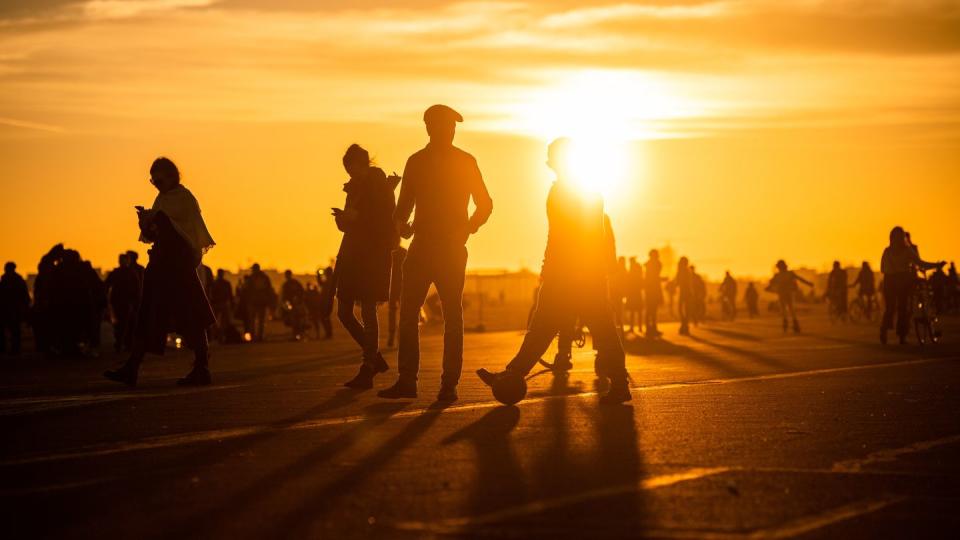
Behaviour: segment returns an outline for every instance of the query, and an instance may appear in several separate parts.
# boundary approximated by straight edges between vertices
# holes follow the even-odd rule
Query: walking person
[[[232,324],[232,314],[235,308],[234,303],[234,293],[231,284],[226,278],[225,269],[217,269],[216,277],[211,286],[209,297],[217,323],[215,328],[216,336],[223,344],[235,340],[233,335],[235,331]]]
[[[462,371],[463,353],[463,309],[462,302],[467,256],[466,242],[489,218],[493,205],[474,156],[453,145],[457,122],[464,120],[459,113],[446,105],[433,105],[426,110],[423,118],[430,141],[425,147],[410,157],[405,168],[394,218],[399,233],[405,237],[413,236],[404,264],[399,321],[398,380],[393,386],[380,392],[381,397],[394,399],[416,397],[420,357],[419,346],[419,314],[431,284],[435,285],[441,300],[444,318],[443,372],[439,400],[452,401],[457,399],[456,388]],[[471,198],[475,206],[473,215],[467,214]],[[407,222],[415,207],[416,213],[412,225]]]
[[[211,384],[207,330],[216,321],[198,275],[198,268],[205,252],[215,245],[203,220],[198,202],[191,192],[180,183],[180,174],[175,164],[163,156],[154,161],[150,170],[150,181],[159,192],[151,209],[137,208],[142,242],[153,244],[149,251],[150,260],[144,274],[143,293],[137,317],[133,349],[129,358],[122,367],[104,372],[106,378],[132,386],[136,385],[142,361],[146,353],[163,354],[168,333],[175,332],[183,337],[187,347],[194,351],[194,364],[190,373],[178,381],[178,385],[193,386]]]
[[[596,372],[601,378],[610,380],[610,390],[600,398],[601,403],[614,404],[629,401],[631,397],[625,364],[625,356],[608,293],[611,260],[615,261],[615,256],[608,250],[604,224],[603,199],[598,195],[582,193],[574,187],[567,167],[569,140],[557,139],[548,147],[548,164],[556,174],[556,180],[550,190],[547,200],[548,234],[541,276],[542,283],[535,313],[519,350],[503,372],[496,373],[481,369],[476,372],[484,383],[494,388],[504,379],[516,379],[525,377],[549,347],[555,336],[573,327],[572,315],[578,315],[590,330],[597,351]]]
[[[672,283],[674,288],[678,294],[677,313],[680,319],[679,335],[689,336],[689,323],[695,309],[695,302],[692,277],[688,258],[684,256],[679,259],[676,275]]]
[[[121,253],[118,258],[118,266],[108,274],[104,282],[108,289],[108,300],[113,315],[114,339],[114,347],[116,352],[132,350],[133,335],[136,313],[139,304],[140,286],[139,277],[131,265],[129,253]]]
[[[319,317],[325,333],[324,339],[329,340],[333,338],[332,318],[333,308],[336,291],[336,279],[333,267],[326,267],[322,272],[318,274],[318,283],[320,287],[320,304]]]
[[[396,232],[392,222],[395,205],[392,187],[383,171],[372,165],[368,152],[355,143],[348,148],[342,159],[343,165],[350,178],[343,188],[347,195],[343,209],[332,209],[337,228],[344,233],[335,264],[336,293],[338,304],[337,315],[344,327],[362,349],[362,361],[356,376],[343,385],[357,389],[372,389],[374,376],[389,369],[379,349],[379,330],[377,316],[377,304],[389,300],[391,252],[395,242]],[[354,310],[356,303],[360,306],[362,322],[357,320]]]
[[[750,281],[744,294],[744,302],[747,308],[749,318],[756,318],[759,314],[759,295],[754,283]]]
[[[642,334],[644,304],[643,295],[645,284],[642,264],[638,262],[636,257],[630,257],[627,275],[628,287],[627,285],[626,306],[631,333]]]
[[[783,320],[782,324],[783,332],[787,332],[788,328],[788,316],[792,319],[793,330],[796,334],[800,332],[800,328],[796,314],[794,303],[794,299],[799,289],[798,282],[813,287],[813,283],[799,276],[789,269],[784,260],[779,260],[776,264],[777,272],[773,277],[768,285],[767,290],[777,294],[781,313]]]
[[[906,336],[909,330],[910,296],[912,292],[917,270],[927,270],[944,266],[946,262],[932,263],[921,260],[916,248],[909,241],[902,227],[896,225],[889,234],[889,245],[884,249],[881,260],[881,270],[883,277],[884,310],[880,330],[880,342],[887,344],[887,332],[894,327],[894,317],[896,317],[896,332],[900,344],[906,344]]]
[[[7,333],[10,337],[10,353],[17,356],[21,351],[21,331],[30,309],[30,297],[26,281],[16,271],[16,263],[7,261],[4,266],[4,272],[0,280],[0,354],[7,353]]]
[[[661,271],[662,273],[662,264],[659,257],[659,250],[653,249],[648,252],[648,259],[645,265],[644,295],[646,306],[645,312],[646,326],[646,336],[649,338],[655,338],[661,335],[657,325],[659,308],[663,301],[662,284]]]
[[[254,263],[251,268],[251,272],[244,282],[243,292],[245,296],[244,302],[247,310],[245,332],[250,333],[252,341],[259,342],[263,341],[265,336],[265,324],[268,312],[275,304],[276,295],[269,277],[261,269],[259,263]]]

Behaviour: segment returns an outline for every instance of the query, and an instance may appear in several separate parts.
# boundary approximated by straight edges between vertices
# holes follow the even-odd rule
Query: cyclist
[[[783,320],[783,330],[785,333],[788,329],[788,314],[792,319],[794,333],[799,333],[800,329],[795,310],[794,303],[794,296],[799,289],[797,282],[803,283],[813,288],[813,283],[799,276],[788,268],[784,260],[780,260],[776,263],[777,273],[773,276],[766,290],[777,293]]]
[[[828,277],[827,291],[823,297],[828,300],[830,306],[831,314],[842,320],[846,320],[847,312],[848,287],[846,271],[842,268],[839,261],[834,261],[832,269]]]
[[[868,262],[864,261],[856,279],[849,287],[858,287],[857,295],[863,305],[864,316],[869,320],[872,316],[872,312],[875,299],[876,290],[874,273]]]
[[[908,330],[909,298],[915,282],[917,269],[924,270],[943,266],[946,262],[932,263],[921,260],[915,245],[909,242],[909,237],[902,227],[896,225],[889,234],[889,244],[883,251],[881,262],[881,271],[884,276],[883,282],[884,310],[880,331],[880,342],[887,344],[887,331],[893,327],[893,319],[896,314],[896,330],[900,344],[905,344]]]

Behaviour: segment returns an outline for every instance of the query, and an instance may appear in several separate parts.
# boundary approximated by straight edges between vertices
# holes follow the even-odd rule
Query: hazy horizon
[[[133,205],[150,205],[155,194],[147,173],[152,158],[167,155],[181,167],[184,184],[197,195],[216,245],[204,262],[232,270],[252,263],[309,273],[335,255],[340,236],[328,211],[343,204],[341,154],[351,142],[364,144],[385,171],[401,173],[406,157],[427,142],[420,115],[432,103],[447,103],[465,115],[455,143],[476,156],[495,204],[491,220],[469,243],[471,269],[538,269],[547,234],[544,199],[552,177],[544,164],[545,145],[554,137],[568,134],[593,143],[596,182],[603,185],[621,254],[645,257],[648,249],[669,243],[714,280],[728,268],[738,275],[766,276],[780,257],[796,267],[824,268],[836,259],[854,266],[867,259],[876,267],[892,225],[910,229],[925,259],[952,259],[958,248],[960,181],[960,1],[883,1],[664,0],[641,2],[374,0],[323,3],[289,0],[51,0],[0,5],[0,162],[4,163],[0,255],[29,273],[52,244],[63,241],[100,267],[109,268],[123,249],[147,250],[138,240]]]

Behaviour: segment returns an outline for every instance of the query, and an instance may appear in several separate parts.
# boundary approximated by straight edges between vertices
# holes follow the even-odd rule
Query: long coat
[[[356,211],[356,220],[338,220],[338,226],[344,233],[337,257],[335,271],[337,298],[343,301],[388,301],[391,271],[391,252],[395,242],[396,234],[392,219],[395,203],[393,192],[382,169],[371,167],[366,177],[352,179],[343,186],[347,194],[344,211]]]

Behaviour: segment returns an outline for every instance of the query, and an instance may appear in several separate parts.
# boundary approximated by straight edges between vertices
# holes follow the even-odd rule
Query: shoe
[[[375,374],[372,368],[366,364],[362,364],[356,376],[350,380],[343,384],[343,386],[354,389],[361,390],[371,389],[373,386],[373,379]]]
[[[627,402],[632,400],[632,395],[629,386],[629,382],[625,379],[615,381],[611,381],[610,388],[606,394],[600,397],[600,403],[604,405],[618,404]]]
[[[558,372],[565,372],[569,371],[573,368],[572,361],[572,354],[568,352],[569,353],[559,353],[559,351],[555,357],[553,367],[553,371]]]
[[[495,384],[501,373],[496,373],[490,372],[484,368],[481,368],[476,371],[476,373],[483,383],[491,387]]]
[[[416,382],[408,382],[398,379],[396,383],[387,389],[382,390],[377,393],[378,397],[389,399],[417,398],[417,389]]]
[[[885,328],[881,328],[880,333],[880,340],[881,344],[886,345],[888,341],[887,335],[887,331]]]
[[[178,380],[177,383],[180,386],[207,386],[212,384],[212,379],[209,370],[205,368],[201,369],[194,369],[186,376]]]
[[[108,370],[103,372],[103,376],[108,379],[113,381],[122,383],[134,388],[137,384],[138,372],[122,367],[114,370]]]
[[[457,389],[456,385],[452,384],[442,384],[437,396],[437,401],[446,402],[452,402],[458,399]]]
[[[385,372],[389,370],[389,366],[383,357],[381,353],[378,352],[375,356],[369,359],[364,359],[364,364],[369,366],[373,370],[373,374]]]

